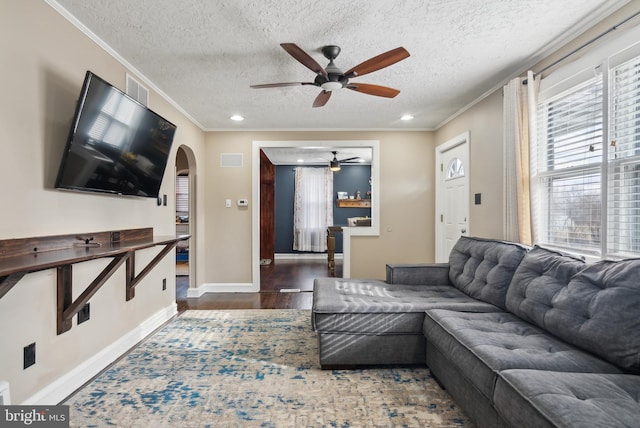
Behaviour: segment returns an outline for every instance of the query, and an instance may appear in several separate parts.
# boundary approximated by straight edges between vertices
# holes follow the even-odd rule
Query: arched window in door
[[[445,179],[449,180],[461,177],[464,177],[465,173],[464,166],[461,160],[456,157],[451,160],[447,168]]]

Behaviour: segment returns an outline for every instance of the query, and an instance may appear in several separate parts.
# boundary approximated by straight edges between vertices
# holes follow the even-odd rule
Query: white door
[[[436,262],[447,262],[451,250],[461,235],[469,235],[469,159],[468,132],[436,148],[436,158],[437,162],[436,169],[438,175],[436,191]]]

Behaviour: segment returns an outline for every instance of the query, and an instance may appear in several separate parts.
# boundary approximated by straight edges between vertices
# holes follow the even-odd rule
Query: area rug
[[[310,325],[310,310],[230,310],[226,311],[187,311],[147,339],[103,373],[63,403],[70,405],[70,426],[169,427],[379,427],[397,426],[418,427],[468,427],[472,425],[448,394],[439,388],[427,368],[399,368],[344,370],[321,370],[318,361],[317,339]]]

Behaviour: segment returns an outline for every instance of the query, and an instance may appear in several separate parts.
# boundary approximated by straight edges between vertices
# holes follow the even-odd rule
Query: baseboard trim
[[[79,364],[74,368],[24,401],[22,405],[56,405],[69,396],[137,344],[177,314],[177,306],[174,302],[168,306],[158,311],[129,332],[90,358]]]
[[[255,288],[252,283],[209,283],[207,284],[203,284],[196,288],[189,288],[187,291],[187,298],[199,298],[207,293],[250,293],[259,292],[260,290]]]
[[[308,259],[313,260],[320,259],[327,260],[327,253],[277,253],[273,256],[275,260],[288,260],[286,259],[295,260],[301,260]],[[343,253],[335,253],[334,259],[343,259]]]

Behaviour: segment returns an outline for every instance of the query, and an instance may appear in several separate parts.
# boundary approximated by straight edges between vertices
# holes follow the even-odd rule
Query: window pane
[[[464,166],[459,158],[455,158],[450,161],[447,170],[445,180],[449,180],[462,177],[465,175]]]
[[[598,75],[586,82],[538,105],[539,140],[532,150],[532,175],[534,218],[537,240],[542,243],[592,253],[600,253],[602,220],[601,209],[601,173],[603,150],[602,77]]]
[[[574,177],[548,177],[546,183],[548,194],[548,243],[575,248],[587,248],[598,251],[600,244],[601,212],[600,181],[599,171],[591,174]]]
[[[176,176],[176,212],[180,214],[177,215],[187,215],[189,210],[189,176]]]
[[[602,161],[602,87],[601,78],[599,77],[591,80],[546,103],[540,112],[544,116],[541,120],[545,125],[544,135],[546,139],[545,149],[539,154],[543,157],[541,165],[548,171],[598,163]]]
[[[612,69],[610,73],[612,99],[611,106],[611,143],[609,149],[608,201],[608,245],[610,254],[622,256],[640,254],[640,58],[635,58]]]

